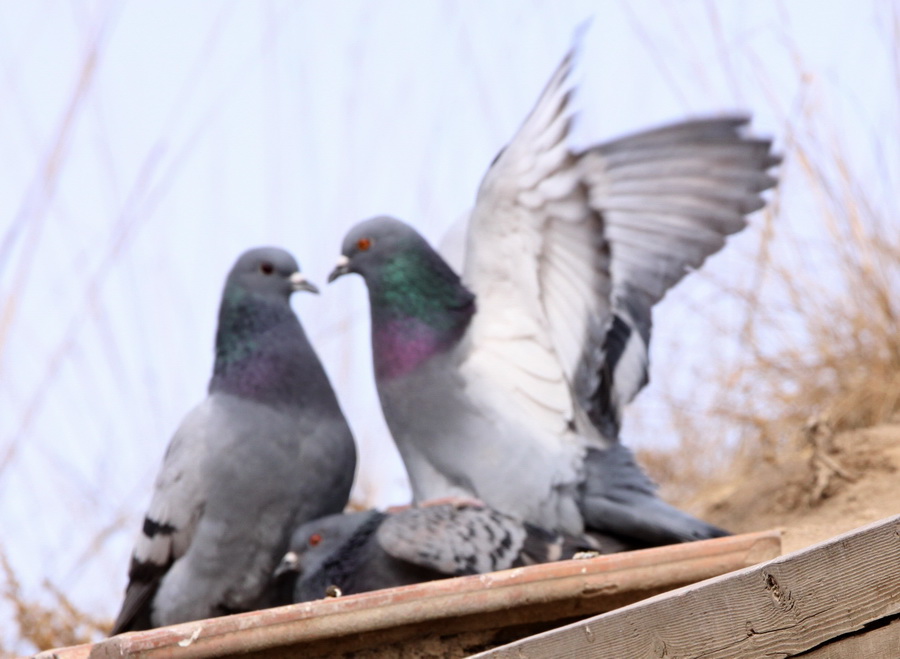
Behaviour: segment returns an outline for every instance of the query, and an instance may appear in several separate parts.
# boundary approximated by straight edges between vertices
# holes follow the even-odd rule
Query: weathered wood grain
[[[476,655],[483,659],[601,658],[677,658],[730,659],[799,656],[834,659],[838,657],[897,658],[897,623],[879,627],[856,638],[844,636],[900,614],[900,516],[895,516],[807,549],[756,566],[676,590],[627,607]]]
[[[892,622],[886,625],[872,629],[865,629],[847,636],[841,637],[802,655],[802,659],[893,659],[900,658],[900,618],[895,618]]]

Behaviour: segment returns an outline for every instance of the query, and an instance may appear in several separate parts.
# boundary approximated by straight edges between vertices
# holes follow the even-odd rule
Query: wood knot
[[[783,589],[775,577],[770,573],[764,572],[765,587],[771,594],[773,598],[780,606],[786,610],[792,609],[794,604],[792,597],[789,591]]]
[[[661,658],[667,656],[667,647],[665,642],[661,639],[656,639],[653,644],[653,651],[655,656]]]

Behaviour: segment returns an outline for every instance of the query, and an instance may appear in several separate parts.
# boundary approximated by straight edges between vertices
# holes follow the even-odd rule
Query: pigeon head
[[[299,271],[299,266],[291,254],[279,248],[271,247],[250,249],[240,256],[230,272],[226,284],[226,292],[238,290],[260,296],[287,300],[294,291],[319,292],[317,287],[310,283]]]
[[[409,251],[426,251],[430,249],[424,238],[410,226],[396,219],[385,216],[379,216],[361,222],[351,229],[344,238],[341,255],[337,265],[328,278],[329,283],[347,273],[358,273],[368,281],[378,277],[385,264],[393,262],[399,254]]]
[[[311,348],[289,302],[292,293],[300,290],[318,292],[315,286],[308,282],[300,272],[296,261],[287,251],[273,247],[251,249],[240,256],[227,277],[221,301],[216,339],[214,372],[209,388],[209,392],[220,391],[243,397],[270,402],[296,401],[310,385],[304,383],[303,378]]]
[[[359,549],[371,541],[373,535],[384,519],[384,514],[374,510],[361,512],[337,514],[328,516],[302,524],[293,532],[288,551],[275,570],[274,579],[283,580],[292,575],[303,584],[302,589],[314,583],[321,587],[321,597],[326,596],[325,589],[330,585],[342,586],[342,575],[353,572],[355,560],[359,560]]]
[[[447,350],[459,340],[475,311],[475,297],[462,283],[459,277],[415,229],[396,219],[382,216],[363,221],[350,230],[345,239],[337,265],[328,278],[330,282],[345,274],[356,273],[363,277],[368,287],[372,320],[374,360],[377,378],[394,377],[408,373],[433,355]]]

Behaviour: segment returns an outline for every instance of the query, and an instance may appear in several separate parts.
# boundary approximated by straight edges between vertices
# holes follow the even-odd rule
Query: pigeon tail
[[[727,536],[729,532],[694,517],[665,502],[655,494],[656,486],[636,463],[630,450],[620,444],[616,444],[605,450],[589,449],[585,461],[587,476],[584,484],[581,508],[588,530],[627,540],[634,548],[655,546]]]

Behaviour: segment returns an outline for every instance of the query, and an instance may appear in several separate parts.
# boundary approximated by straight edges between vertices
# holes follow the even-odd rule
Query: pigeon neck
[[[209,385],[209,393],[220,392],[267,403],[295,405],[303,400],[306,390],[315,384],[316,376],[306,363],[311,350],[302,327],[286,301],[268,299],[235,287],[224,295],[220,309],[216,341],[214,372]]]
[[[381,275],[370,289],[372,315],[373,353],[376,378],[389,379],[405,375],[436,354],[444,352],[454,346],[463,334],[475,311],[475,296],[462,284],[457,274],[436,254],[405,250],[384,265]]]

